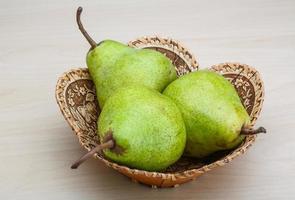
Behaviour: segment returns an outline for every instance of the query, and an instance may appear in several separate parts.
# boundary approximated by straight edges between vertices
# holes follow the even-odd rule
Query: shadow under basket
[[[99,139],[96,130],[96,124],[100,111],[99,107],[97,103],[95,88],[87,68],[73,69],[63,74],[58,80],[56,88],[56,99],[62,113],[69,124],[77,136],[81,145],[89,151],[99,143]],[[225,165],[231,161],[236,157],[242,154],[252,145],[255,140],[255,136],[251,135],[246,137],[242,144],[234,150],[221,151],[202,159],[195,159],[183,157],[164,172],[152,172],[136,169],[132,169],[126,166],[120,165],[104,158],[103,155],[95,154],[95,157],[100,160],[108,166],[129,177],[134,181],[149,185],[153,187],[174,187],[194,179],[216,167]],[[233,63],[223,63],[218,65],[213,66],[209,69],[221,74],[233,84],[237,91],[243,104],[251,118],[251,125],[253,126],[258,117],[262,107],[264,95],[264,89],[262,81],[258,72],[253,68],[245,64]],[[135,40],[128,43],[128,45],[137,48],[147,48],[156,50],[164,54],[172,61],[175,66],[179,76],[192,71],[198,70],[198,63],[192,54],[178,42],[171,39],[155,37],[144,37]]]

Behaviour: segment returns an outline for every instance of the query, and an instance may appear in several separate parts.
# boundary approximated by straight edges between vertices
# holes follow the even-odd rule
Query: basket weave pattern
[[[100,112],[97,102],[95,88],[88,71],[89,70],[85,68],[71,70],[63,74],[59,79],[56,88],[56,98],[61,111],[72,129],[77,136],[81,145],[89,151],[99,143],[99,139],[96,130],[96,122]],[[216,167],[225,165],[238,156],[242,154],[252,145],[255,140],[255,136],[247,136],[245,140],[239,147],[232,151],[226,151],[210,157],[205,160],[196,160],[189,158],[182,158],[164,172],[150,172],[136,169],[132,169],[112,162],[104,158],[103,155],[97,154],[94,156],[100,160],[108,166],[129,177],[134,181],[139,182],[156,187],[169,187],[176,186],[194,179],[206,172]],[[263,84],[258,73],[254,68],[238,63],[222,63],[224,64],[214,65],[209,69],[224,75],[235,87],[247,111],[251,117],[251,123],[254,124],[261,110],[263,101],[264,92]],[[166,39],[155,37],[145,37],[129,42],[129,45],[138,48],[152,48],[162,53],[172,60],[176,67],[179,76],[198,69],[198,64],[193,56],[188,50],[178,43],[170,39]]]

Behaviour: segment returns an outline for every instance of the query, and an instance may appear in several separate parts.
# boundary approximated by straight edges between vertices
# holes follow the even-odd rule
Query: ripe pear
[[[187,135],[187,139],[185,151],[185,155],[198,158],[201,158],[211,154],[219,150],[231,149],[240,144],[246,135],[253,134],[260,132],[265,132],[263,126],[256,130],[252,130],[250,126],[250,118],[247,112],[243,106],[235,89],[231,83],[222,76],[214,72],[207,70],[201,70],[196,72],[190,73],[183,76],[173,82],[164,90],[163,94],[169,97],[175,101],[182,113],[186,125]]]
[[[103,107],[107,99],[119,88],[123,86],[135,84],[138,85],[142,85],[158,91],[162,92],[168,84],[177,78],[176,71],[171,61],[165,56],[159,52],[149,49],[136,49],[116,41],[110,40],[105,40],[97,44],[89,35],[84,28],[80,19],[82,8],[79,6],[76,17],[79,28],[91,46],[86,58],[87,65],[91,76],[95,84],[96,88],[98,101],[101,108]]]
[[[138,86],[133,85],[122,87],[107,100],[98,120],[98,132],[101,144],[85,155],[74,164],[71,168],[76,168],[85,160],[96,152],[102,149],[105,156],[109,159],[120,164],[139,169],[150,171],[162,171],[179,159],[183,153],[186,141],[186,131],[184,122],[180,111],[177,106],[172,100],[158,92],[143,86]]]

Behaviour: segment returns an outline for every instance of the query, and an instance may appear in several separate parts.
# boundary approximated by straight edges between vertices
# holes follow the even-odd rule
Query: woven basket
[[[89,151],[99,143],[99,139],[96,130],[96,122],[100,112],[95,95],[95,88],[88,71],[86,67],[85,68],[73,69],[63,74],[58,80],[56,88],[56,99],[62,113],[69,124],[77,136],[81,145]],[[192,180],[216,167],[225,165],[238,156],[242,154],[252,145],[255,140],[255,136],[247,136],[242,144],[234,150],[228,151],[222,151],[203,159],[195,159],[182,157],[178,162],[171,166],[164,172],[160,173],[128,168],[128,167],[117,164],[104,158],[103,155],[96,154],[95,157],[100,160],[108,166],[129,177],[134,181],[146,184],[155,187],[175,187],[181,184]],[[264,96],[264,87],[258,72],[253,68],[243,64],[235,63],[222,63],[224,64],[214,65],[210,69],[225,76],[235,87],[247,111],[251,117],[251,123],[254,124],[261,110]],[[154,49],[162,53],[172,60],[177,70],[178,76],[198,69],[198,64],[192,54],[176,41],[157,37],[145,37],[129,42],[128,45],[137,48],[147,48]]]

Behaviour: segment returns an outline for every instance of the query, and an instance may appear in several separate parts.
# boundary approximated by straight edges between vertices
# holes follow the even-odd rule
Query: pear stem
[[[260,127],[256,129],[246,128],[242,128],[241,132],[239,133],[242,135],[253,135],[261,133],[266,133],[266,129],[264,127]]]
[[[86,154],[81,157],[76,161],[74,163],[71,167],[73,169],[77,169],[79,166],[80,165],[84,162],[89,158],[93,156],[96,152],[99,152],[104,149],[109,149],[114,147],[115,143],[113,139],[111,139],[109,140],[104,143],[98,145],[90,151],[86,153]]]
[[[82,24],[81,19],[81,14],[83,10],[83,8],[82,7],[78,7],[76,14],[76,19],[79,29],[83,35],[89,43],[91,45],[91,49],[95,48],[97,45],[97,44],[89,35]]]

